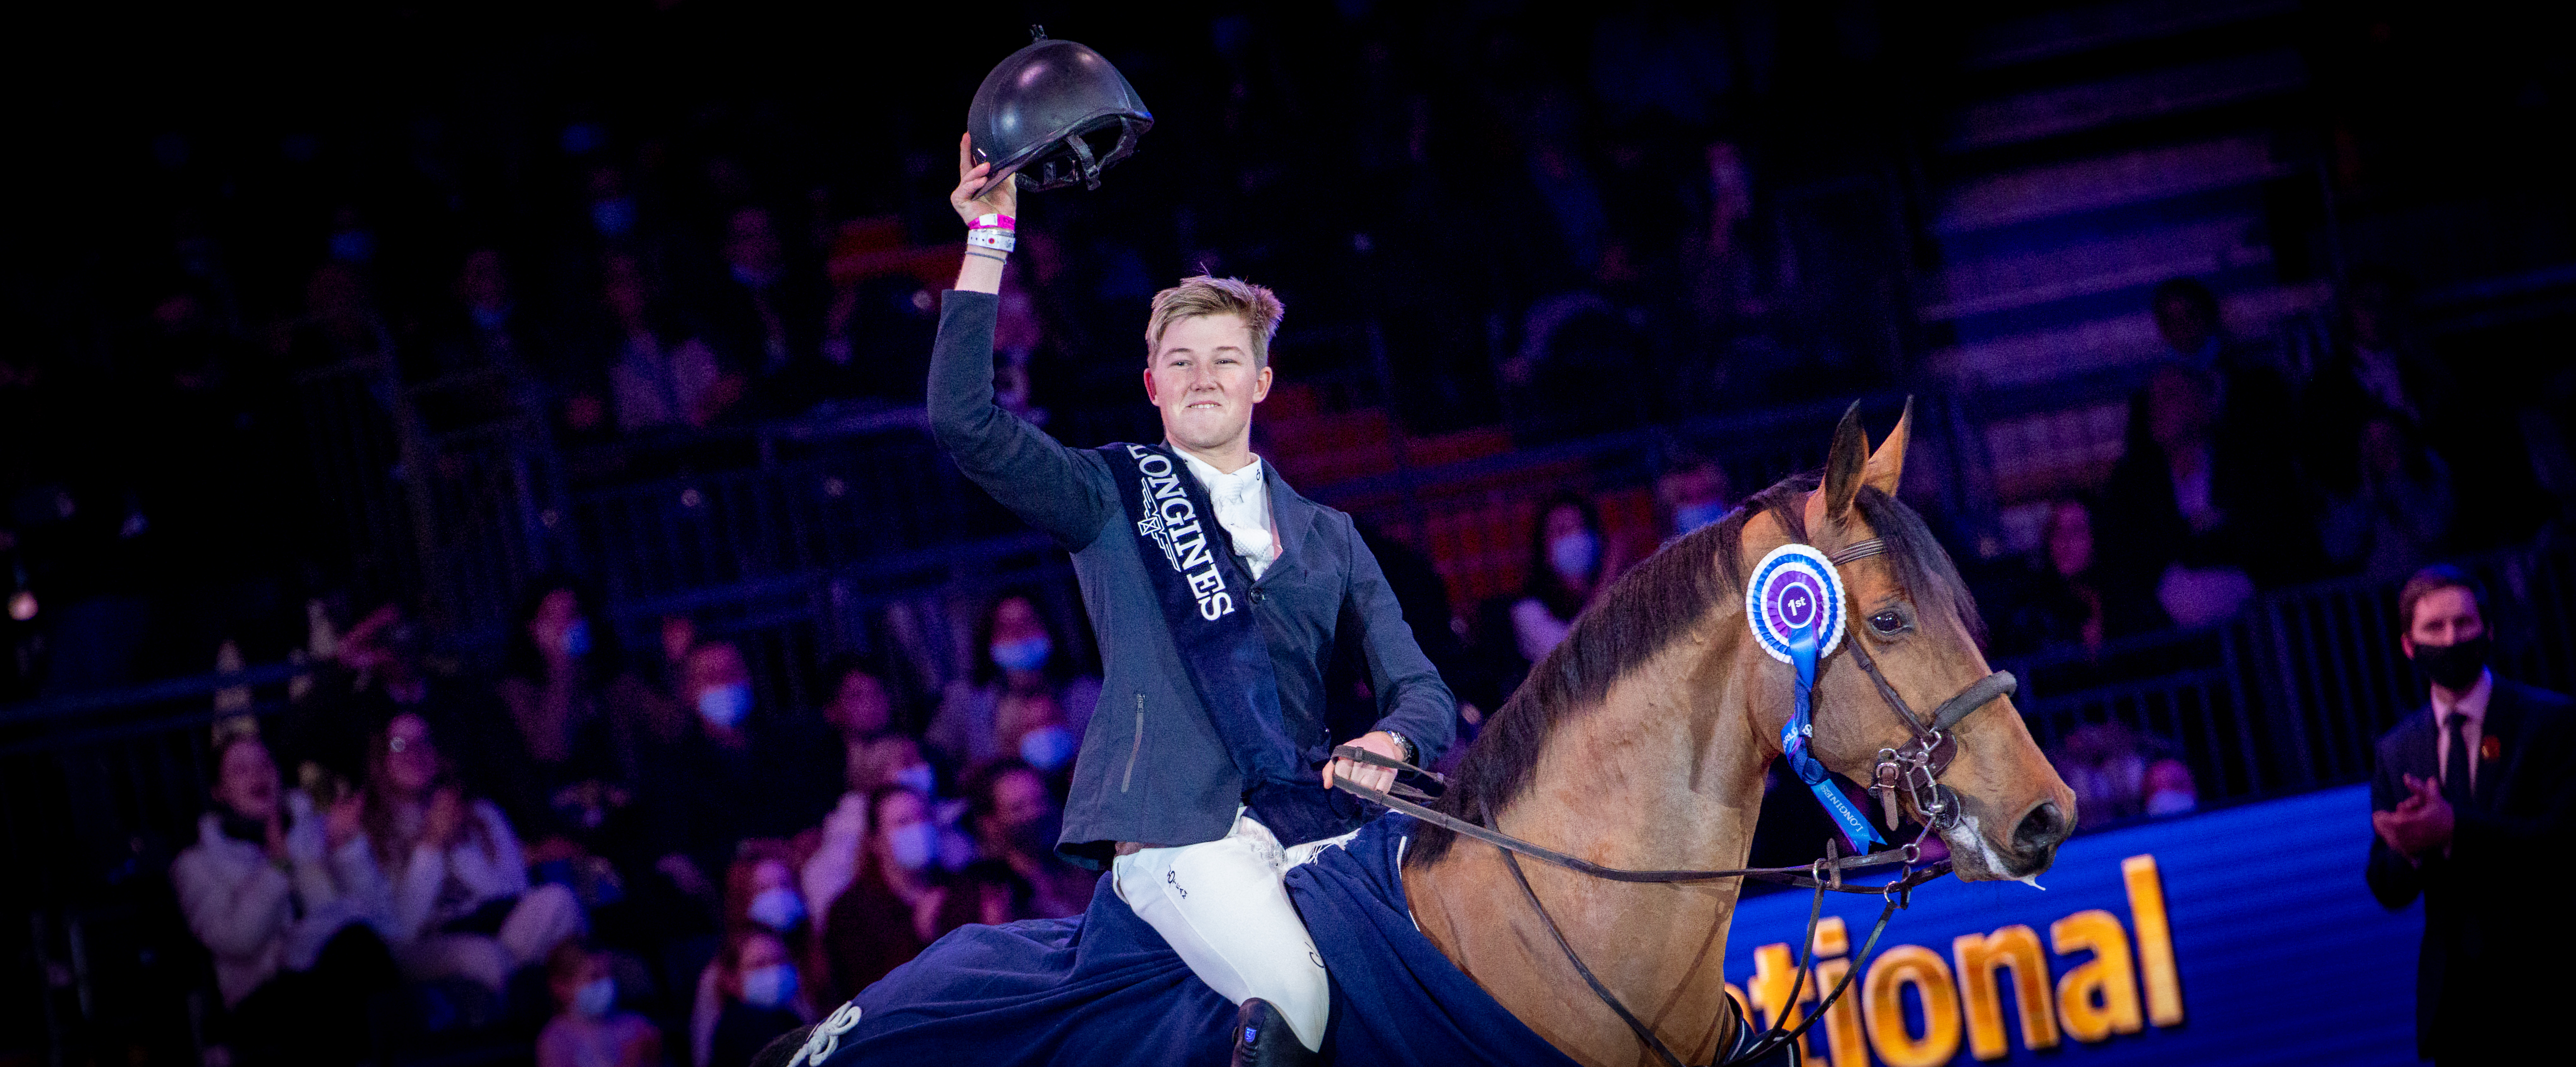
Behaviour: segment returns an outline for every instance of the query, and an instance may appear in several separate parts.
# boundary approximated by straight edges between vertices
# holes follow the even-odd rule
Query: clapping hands
[[[2419,863],[2427,856],[2449,846],[2455,829],[2455,814],[2436,781],[2411,775],[2403,776],[2408,794],[2393,810],[2373,812],[2372,818],[2374,829],[2390,848]]]

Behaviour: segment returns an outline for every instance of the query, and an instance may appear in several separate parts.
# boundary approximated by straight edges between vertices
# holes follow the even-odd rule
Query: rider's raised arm
[[[1348,543],[1350,566],[1343,613],[1346,625],[1358,625],[1372,692],[1377,696],[1381,717],[1373,729],[1398,733],[1415,745],[1418,764],[1426,766],[1438,759],[1454,739],[1457,707],[1454,695],[1419,646],[1383,571],[1354,527],[1345,519],[1341,524]]]
[[[1106,517],[1105,470],[994,403],[994,334],[1004,259],[995,249],[969,245],[956,289],[943,294],[940,325],[930,368],[927,403],[933,435],[963,473],[1024,520],[1050,534],[1071,551],[1090,543]],[[1007,177],[974,197],[967,194],[983,186],[987,165],[972,165],[968,146],[961,141],[960,183],[950,202],[969,223],[990,213],[1008,217],[1016,208],[1016,191]]]

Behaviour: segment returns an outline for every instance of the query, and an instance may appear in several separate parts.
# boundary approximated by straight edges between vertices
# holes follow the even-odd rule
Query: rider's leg
[[[1267,829],[1247,816],[1240,816],[1227,838],[1188,846],[1142,849],[1113,862],[1114,887],[1140,918],[1155,928],[1204,982],[1234,1003],[1256,996],[1273,1004],[1306,1049],[1319,1051],[1329,1014],[1329,983],[1320,956],[1280,882],[1290,859]],[[1320,849],[1302,846],[1295,850],[1301,863]]]

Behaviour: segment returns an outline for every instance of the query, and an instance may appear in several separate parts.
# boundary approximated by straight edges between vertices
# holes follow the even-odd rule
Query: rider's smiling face
[[[1203,452],[1226,449],[1247,438],[1253,406],[1265,399],[1273,377],[1270,368],[1256,365],[1251,332],[1239,315],[1216,314],[1177,319],[1166,326],[1144,376],[1148,397],[1160,410],[1167,438],[1192,451]]]

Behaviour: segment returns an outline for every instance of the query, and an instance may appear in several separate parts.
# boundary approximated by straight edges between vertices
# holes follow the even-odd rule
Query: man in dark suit
[[[2576,803],[2576,780],[2559,761],[2576,741],[2576,704],[2566,696],[2497,678],[2485,665],[2492,645],[2483,591],[2467,573],[2445,564],[2418,571],[2400,591],[2401,645],[2429,682],[2430,706],[2413,712],[2378,741],[2373,789],[2375,831],[2365,877],[2377,899],[2392,911],[2425,897],[2425,925],[2417,978],[2418,1055],[2440,1062],[2471,1062],[2514,1048],[2546,1047],[2549,968],[2569,924],[2529,894],[2548,894],[2564,883],[2545,876],[2566,866],[2554,857],[2565,845]]]

